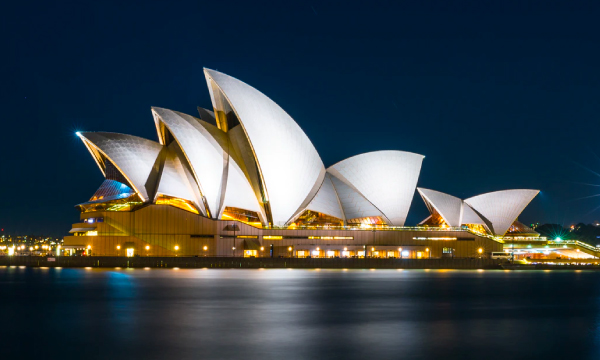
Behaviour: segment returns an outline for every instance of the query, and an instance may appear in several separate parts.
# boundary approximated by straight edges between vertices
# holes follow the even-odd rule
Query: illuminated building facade
[[[326,168],[310,140],[294,120],[273,101],[257,90],[237,79],[213,70],[204,69],[213,110],[198,108],[199,118],[155,106],[151,109],[159,141],[116,133],[96,132],[77,132],[106,179],[88,201],[77,205],[81,212],[81,222],[75,224],[64,241],[64,249],[93,255],[164,256],[200,256],[397,257],[419,258],[453,256],[472,257],[502,249],[501,237],[537,192],[530,190],[512,190],[501,194],[491,193],[463,200],[426,189],[418,189],[433,215],[418,227],[404,227],[418,180],[424,156],[404,151],[378,151],[354,156]]]

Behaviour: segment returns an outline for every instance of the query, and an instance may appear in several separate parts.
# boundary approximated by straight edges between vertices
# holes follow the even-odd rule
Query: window
[[[451,254],[453,251],[453,249],[451,248],[444,247],[442,253],[445,254]]]
[[[257,250],[245,250],[244,253],[244,257],[256,257],[257,255]]]
[[[335,256],[335,252],[330,250],[328,251],[327,252],[327,257],[330,258],[334,257]]]
[[[134,255],[134,249],[132,248],[127,248],[126,251],[126,256],[129,257],[133,257]]]
[[[342,254],[343,257],[348,257],[350,256],[350,252],[348,251],[343,251]]]
[[[320,251],[319,250],[316,250],[312,251],[312,256],[315,257],[319,257],[320,253]]]

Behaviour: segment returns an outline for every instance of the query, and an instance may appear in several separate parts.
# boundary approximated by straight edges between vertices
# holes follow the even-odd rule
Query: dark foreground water
[[[600,272],[553,271],[509,272],[499,271],[293,270],[115,270],[19,268],[0,268],[0,359],[45,359],[64,358],[89,359],[455,359],[600,359]]]

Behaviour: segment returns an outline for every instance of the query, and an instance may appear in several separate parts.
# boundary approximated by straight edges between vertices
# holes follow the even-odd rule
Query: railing
[[[582,242],[578,240],[563,240],[559,241],[553,240],[549,240],[548,243],[550,245],[575,245],[586,249],[594,252],[598,252],[600,249],[597,248],[589,244]]]

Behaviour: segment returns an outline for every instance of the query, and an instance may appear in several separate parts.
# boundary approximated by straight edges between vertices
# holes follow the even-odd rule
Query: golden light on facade
[[[425,250],[426,252],[430,252],[428,251],[431,249],[427,248]]]
[[[260,249],[262,251],[264,251],[264,247],[261,246]]]
[[[292,251],[292,247],[290,247],[292,246],[288,247],[288,251]]]
[[[117,250],[120,250],[122,248],[120,247],[122,246],[118,245],[116,246]]]
[[[91,249],[91,245],[89,245],[88,244],[87,249]]]
[[[144,249],[149,250],[150,248],[150,246],[148,245],[144,247],[146,248]]]
[[[174,248],[176,251],[179,250],[179,246],[177,245],[175,245]]]
[[[483,249],[481,248],[479,248],[478,251],[479,254],[482,254],[483,253]]]
[[[208,249],[209,248],[205,245],[203,248],[204,251],[207,251]]]

